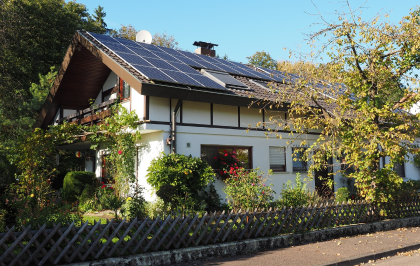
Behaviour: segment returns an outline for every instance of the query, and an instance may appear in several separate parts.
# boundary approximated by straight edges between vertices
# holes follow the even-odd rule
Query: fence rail
[[[349,204],[323,204],[313,206],[285,209],[244,211],[227,213],[223,212],[207,213],[203,215],[191,214],[185,217],[179,214],[174,216],[170,215],[163,219],[159,218],[127,221],[115,222],[111,220],[104,224],[97,222],[93,224],[85,223],[77,228],[74,223],[64,228],[58,225],[51,229],[47,229],[45,225],[34,230],[31,226],[23,227],[21,231],[16,232],[14,227],[6,232],[0,234],[0,265],[46,265],[76,262],[156,251],[168,250],[203,245],[235,241],[253,238],[273,236],[290,233],[299,233],[344,225],[373,222],[388,219],[418,216],[420,212],[420,203],[419,198],[415,197],[386,204],[380,208],[365,202],[356,202]]]

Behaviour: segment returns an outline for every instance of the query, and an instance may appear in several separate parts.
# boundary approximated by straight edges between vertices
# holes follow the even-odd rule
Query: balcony
[[[95,124],[100,125],[105,117],[111,116],[111,111],[110,107],[117,102],[117,99],[112,99],[102,103],[98,105],[95,105],[62,118],[55,121],[58,124],[65,122],[72,124],[87,125],[91,125]]]

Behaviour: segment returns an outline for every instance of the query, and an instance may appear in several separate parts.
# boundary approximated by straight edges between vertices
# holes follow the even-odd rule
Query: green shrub
[[[63,196],[66,201],[73,202],[77,200],[77,197],[81,196],[86,187],[91,187],[93,188],[97,180],[94,173],[90,172],[78,171],[73,172],[68,172],[64,178],[63,187]]]
[[[311,192],[307,188],[306,184],[301,180],[300,173],[297,172],[294,186],[290,180],[285,184],[283,184],[279,199],[276,203],[277,207],[280,208],[287,207],[285,208],[302,206],[309,205],[310,200],[313,196]]]
[[[174,194],[170,197],[165,197],[166,203],[176,207],[185,205],[184,200],[187,196],[190,205],[188,208],[198,208],[202,202],[200,194],[207,186],[209,183],[214,181],[214,175],[213,170],[206,162],[201,160],[201,158],[197,158],[180,154],[162,154],[161,156],[153,160],[148,170],[148,182],[157,192],[164,186],[171,186],[175,189],[170,193]]]
[[[259,168],[250,170],[246,170],[242,168],[238,168],[235,174],[225,180],[226,185],[223,189],[227,196],[228,202],[232,207],[235,212],[240,210],[244,211],[248,209],[253,210],[257,208],[266,208],[271,202],[275,193],[272,188],[273,184],[265,185],[267,178],[263,178],[264,173],[258,170]]]
[[[142,218],[146,217],[146,202],[143,196],[143,188],[139,186],[135,187],[130,195],[126,200],[125,208],[124,208],[126,211],[126,215],[130,218],[136,218],[134,217]]]
[[[335,196],[335,200],[337,203],[341,203],[346,202],[349,200],[350,195],[349,191],[347,187],[342,187],[338,189]]]
[[[146,212],[148,217],[152,218],[152,219],[157,217],[158,216],[162,217],[161,218],[171,211],[170,206],[170,205],[165,204],[163,200],[162,199],[158,197],[155,201],[151,202],[146,202],[145,206]]]
[[[4,232],[6,228],[6,210],[1,210],[0,208],[0,232]]]

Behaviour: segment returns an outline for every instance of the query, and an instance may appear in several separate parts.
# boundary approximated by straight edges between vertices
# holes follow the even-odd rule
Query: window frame
[[[402,178],[406,178],[405,163],[403,160],[401,163],[394,163],[394,172],[395,170],[397,174]],[[397,164],[398,165],[400,165],[402,170],[402,175],[400,175],[396,169]]]
[[[302,150],[302,154],[303,153],[309,148],[305,147],[292,147],[292,167],[293,173],[303,173],[308,171],[308,166],[309,162],[300,160],[302,158],[296,158],[299,160],[295,161],[294,159],[295,158],[295,153],[294,151],[295,149],[299,149]],[[305,165],[305,170],[298,169],[296,166],[296,169],[294,164],[297,163],[298,162]]]
[[[216,147],[218,150],[223,149],[231,149],[236,151],[236,149],[248,149],[248,167],[250,167],[245,169],[253,169],[253,146],[249,146],[231,145],[221,145],[205,144],[201,144],[200,147],[200,158],[202,158],[202,148],[205,147]],[[213,169],[214,170],[221,170],[213,168],[211,163],[207,162]]]
[[[287,172],[287,147],[273,146],[269,146],[269,168],[274,172],[279,173],[283,172]],[[271,160],[270,153],[270,148],[274,148],[278,149],[283,148],[284,150],[284,169],[276,168],[272,168],[272,166],[270,160]]]
[[[119,78],[119,95],[121,100],[123,100],[130,99],[131,95],[131,86],[121,78]],[[127,84],[129,88],[128,93],[128,97],[124,97],[124,85]]]

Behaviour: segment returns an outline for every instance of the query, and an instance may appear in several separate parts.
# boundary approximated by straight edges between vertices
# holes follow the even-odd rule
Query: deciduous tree
[[[248,61],[249,64],[266,68],[271,69],[276,69],[276,65],[277,65],[276,61],[272,58],[268,52],[262,51],[261,52],[257,51],[251,56],[247,57]]]
[[[414,9],[409,15],[402,18],[398,25],[393,25],[381,16],[367,22],[350,10],[349,13],[339,13],[338,21],[333,23],[325,21],[325,28],[308,36],[311,42],[325,35],[329,37],[327,43],[321,48],[321,52],[326,52],[330,59],[329,63],[325,65],[325,71],[307,71],[297,79],[288,79],[289,87],[279,87],[278,104],[289,108],[287,121],[273,118],[270,120],[280,129],[293,130],[295,138],[302,145],[310,145],[305,151],[307,159],[312,161],[309,170],[309,177],[317,170],[327,167],[326,158],[332,157],[346,166],[357,170],[349,173],[348,177],[354,179],[361,197],[380,203],[392,200],[398,195],[400,184],[404,181],[394,170],[395,164],[408,161],[410,154],[417,152],[418,144],[415,137],[419,135],[419,115],[412,115],[404,110],[409,110],[412,105],[420,100],[418,92],[419,82],[414,71],[420,67],[420,8]],[[309,131],[318,132],[318,139],[314,142],[307,142],[303,136]],[[393,100],[392,95],[397,90],[401,90],[403,97]],[[381,158],[390,158],[383,166]]]

